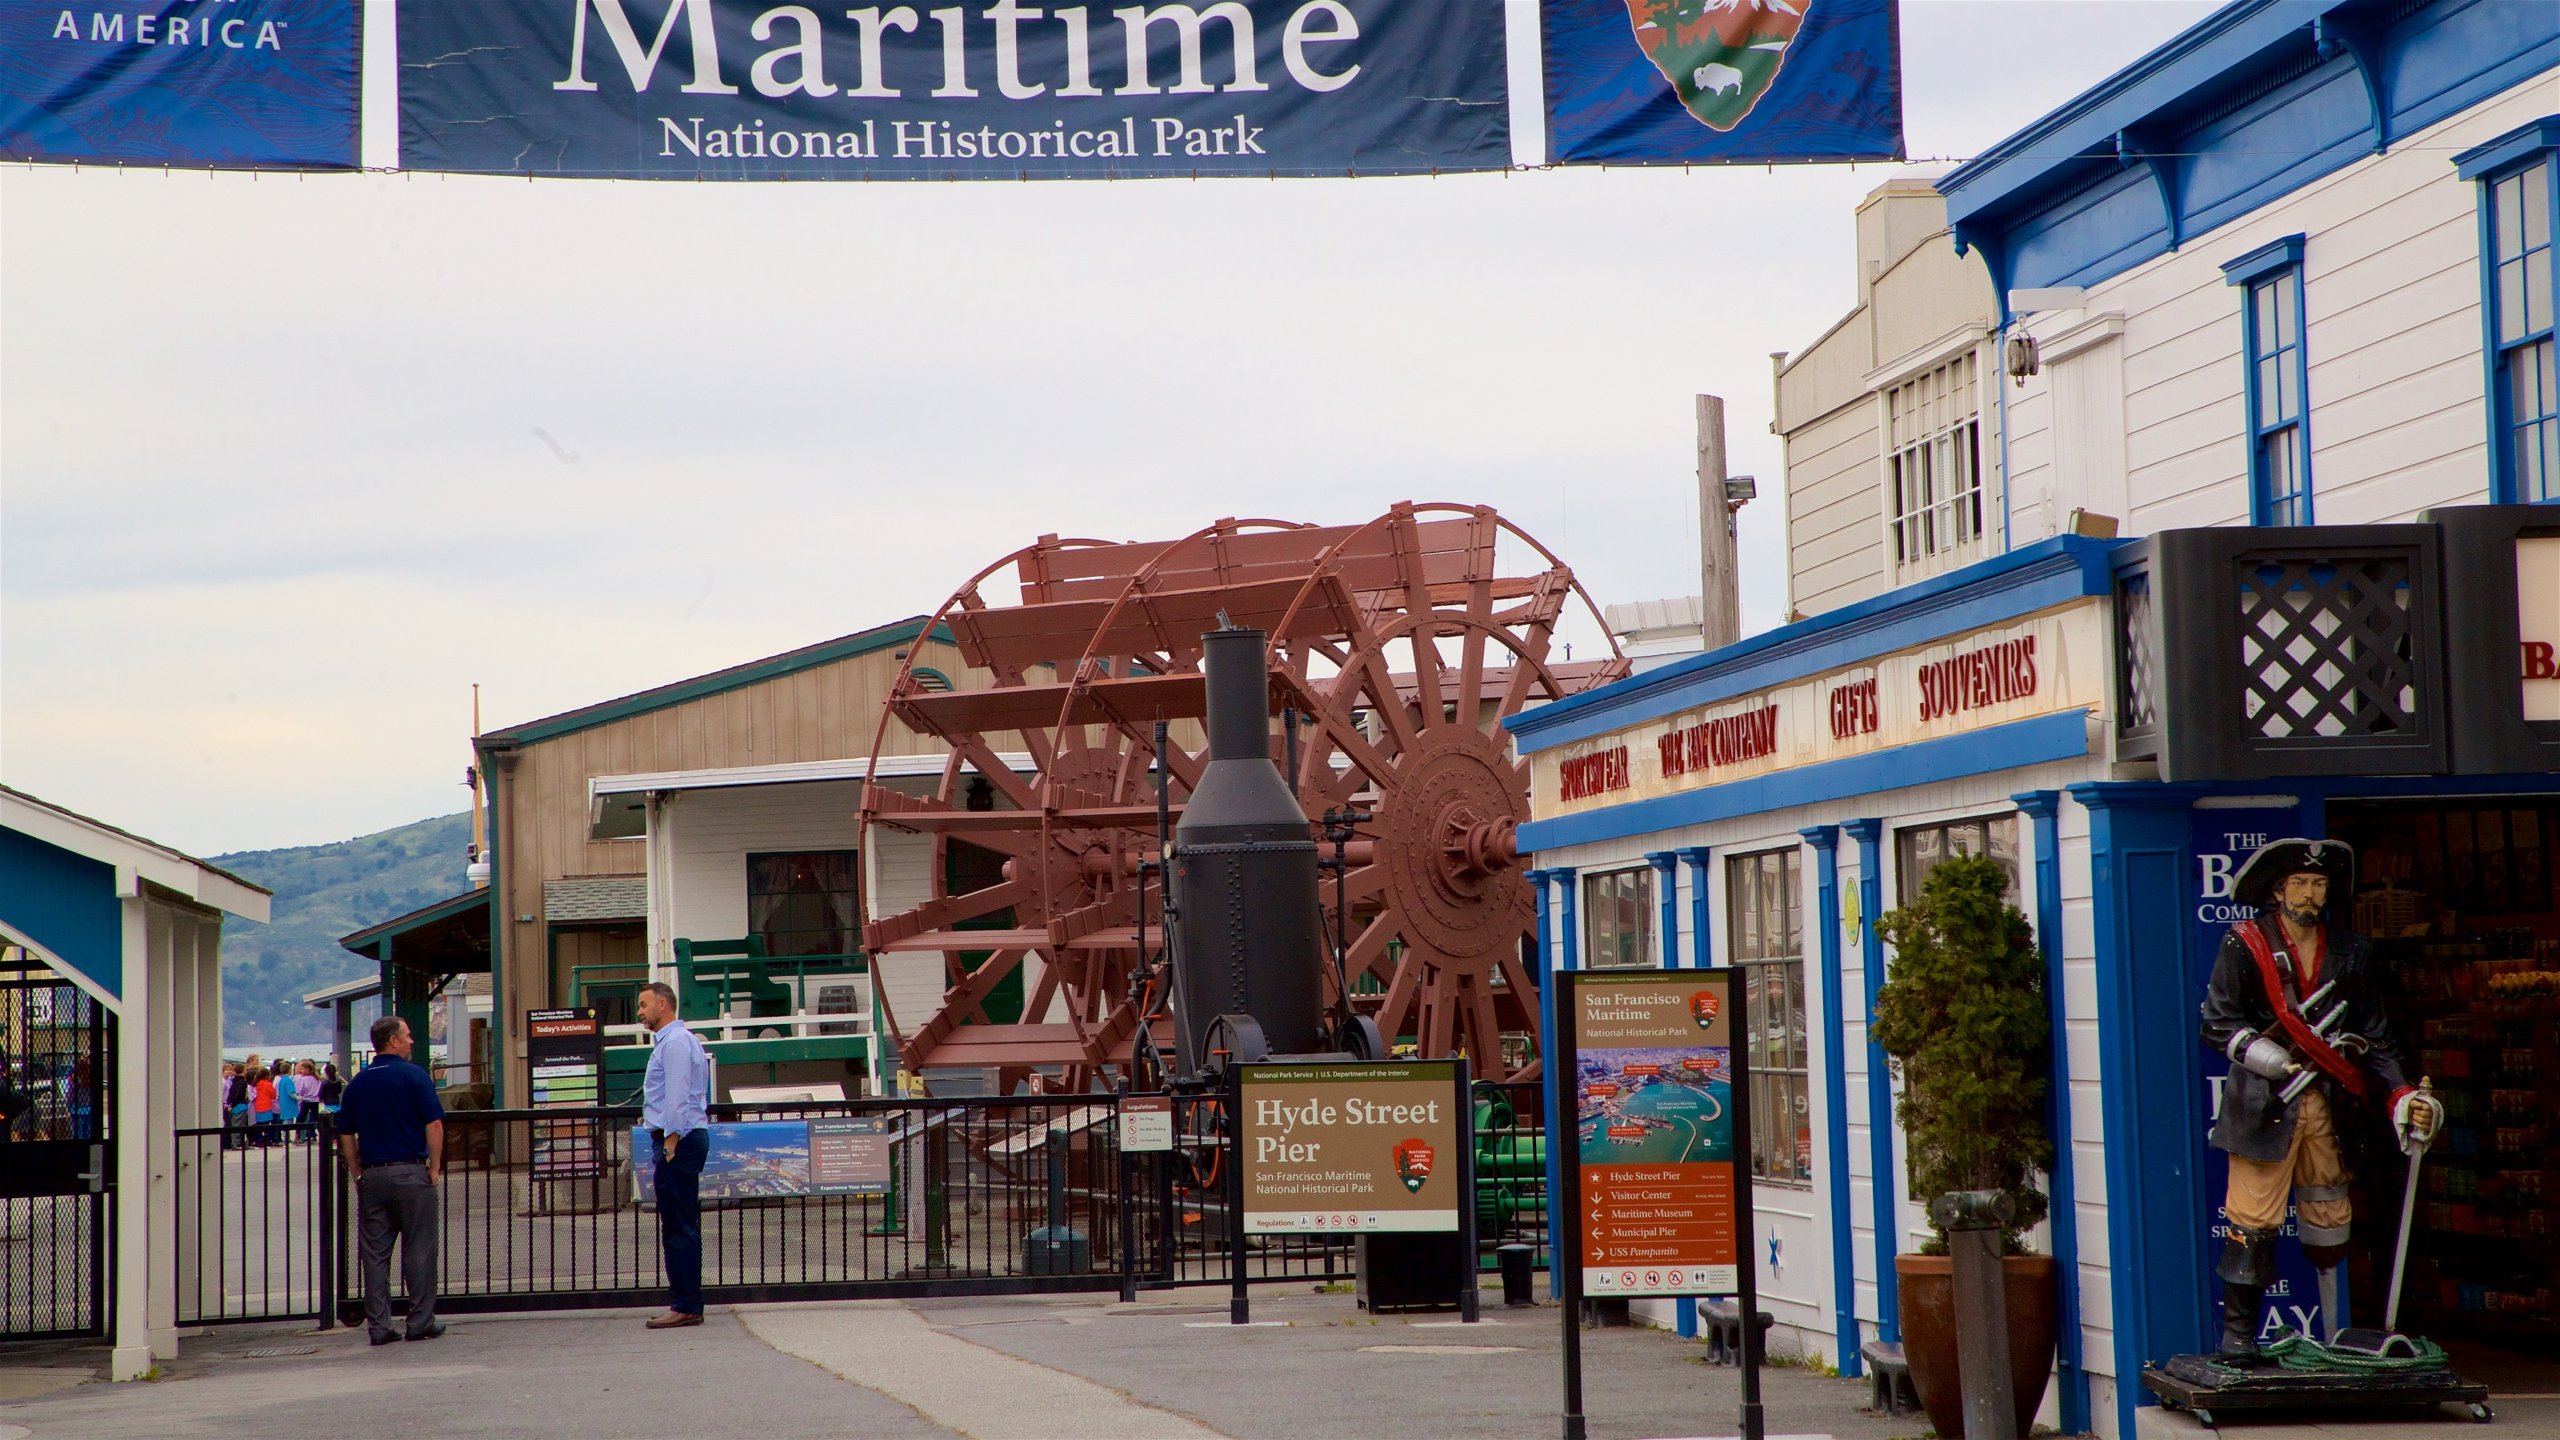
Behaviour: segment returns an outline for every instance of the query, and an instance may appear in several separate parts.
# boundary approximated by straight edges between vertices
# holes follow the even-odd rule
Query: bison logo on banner
[[[1902,156],[1896,0],[1540,0],[1550,160],[1559,163],[1666,164],[1892,159]]]
[[[1625,0],[1640,46],[1671,85],[1686,110],[1710,128],[1721,132],[1733,130],[1769,91],[1809,8],[1818,0],[1695,0]]]
[[[1393,1152],[1397,1175],[1409,1193],[1418,1192],[1430,1178],[1435,1158],[1433,1146],[1419,1138],[1410,1138],[1395,1145]]]

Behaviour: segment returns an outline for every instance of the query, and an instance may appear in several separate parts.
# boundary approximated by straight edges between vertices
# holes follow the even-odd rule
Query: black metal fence
[[[702,1230],[705,1298],[711,1303],[1157,1288],[1231,1283],[1230,1234],[1216,1098],[1176,1097],[1174,1150],[1122,1154],[1116,1095],[889,1099],[785,1106],[715,1107],[715,1121],[784,1122],[852,1116],[879,1121],[892,1177],[887,1194],[809,1194],[788,1182],[788,1143],[773,1156],[734,1144],[715,1151],[706,1179]],[[448,1113],[441,1199],[438,1310],[451,1313],[654,1304],[666,1296],[656,1219],[633,1166],[635,1110],[603,1109]],[[179,1323],[190,1325],[301,1318],[353,1321],[362,1299],[353,1185],[315,1127],[287,1127],[249,1136],[216,1130],[180,1132]],[[1544,1181],[1536,1086],[1477,1086],[1478,1222],[1485,1269],[1502,1242],[1544,1244]],[[1348,1280],[1355,1250],[1347,1237],[1254,1236],[1245,1250],[1248,1279]]]

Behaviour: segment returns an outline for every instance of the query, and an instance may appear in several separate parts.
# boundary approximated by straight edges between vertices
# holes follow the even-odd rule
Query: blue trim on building
[[[2227,284],[2241,288],[2242,370],[2248,492],[2254,526],[2316,524],[2312,447],[2309,439],[2306,301],[2301,264],[2304,237],[2298,233],[2260,247],[2222,266]],[[2291,412],[2267,421],[2260,367],[2270,360],[2286,373],[2279,380],[2279,399],[2286,379],[2290,381],[2294,403]],[[2270,445],[2286,429],[2295,432],[2282,442],[2293,450],[2292,487],[2278,492],[2279,477],[2271,463]],[[2292,331],[2284,332],[2285,308],[2276,311],[2277,334],[2267,335],[2257,304],[2262,291],[2274,287],[2279,308],[2288,305]],[[2280,514],[2280,504],[2295,507]]]
[[[1880,840],[1883,822],[1873,817],[1844,822],[1840,831],[1858,844],[1860,912],[1859,927],[1865,1026],[1867,1030],[1867,1106],[1870,1131],[1871,1215],[1877,1280],[1879,1340],[1899,1344],[1898,1277],[1893,1258],[1898,1254],[1901,1223],[1901,1190],[1894,1161],[1893,1098],[1890,1063],[1871,1033],[1885,971],[1882,935],[1876,923],[1882,911]]]
[[[2455,156],[2458,178],[2476,184],[2484,382],[2491,501],[2496,504],[2560,501],[2560,477],[2546,478],[2547,495],[2526,495],[2517,473],[2515,396],[2511,374],[2511,355],[2546,341],[2551,329],[2523,332],[2502,343],[2498,234],[2495,188],[2515,171],[2547,160],[2553,167],[2542,201],[2547,208],[2547,235],[2560,237],[2560,115],[2534,121]],[[2545,249],[2546,285],[2560,292],[2560,243]]]
[[[2214,14],[1940,180],[1958,253],[1980,248],[1998,297],[2015,287],[2097,284],[2254,212],[2416,132],[2560,65],[2560,38],[2544,7],[2498,0],[2440,0],[2397,14],[2386,27],[2366,0],[2239,0]]]
[[[1841,1375],[1852,1378],[1862,1373],[1861,1332],[1855,1306],[1854,1244],[1847,1120],[1837,849],[1838,827],[1817,825],[1798,832],[1816,851],[1816,925],[1819,937],[1816,965],[1824,1014],[1826,1152],[1837,1353],[1834,1359]]]
[[[1695,969],[1714,968],[1711,929],[1710,846],[1685,847],[1677,852],[1690,868],[1692,889],[1691,902],[1693,940],[1689,966]]]
[[[94,984],[101,992],[120,1001],[124,974],[123,914],[114,866],[11,829],[0,827],[0,932],[38,947]]]
[[[2296,233],[2265,244],[2221,265],[2227,285],[2246,285],[2283,270],[2301,266],[2306,238],[2304,234]]]
[[[2011,798],[2030,823],[2035,933],[2046,963],[2045,984],[2049,1015],[2050,1086],[2047,1121],[2055,1156],[2045,1178],[2050,1212],[2050,1248],[2057,1267],[2057,1398],[2059,1430],[2068,1436],[2087,1432],[2089,1416],[2089,1385],[2083,1361],[2074,1150],[2072,1136],[2065,949],[2058,827],[2058,792],[2048,790],[2019,793]]]
[[[2199,1068],[2194,1062],[2195,1016],[2187,936],[2193,859],[2190,807],[2206,786],[2152,782],[2085,782],[2067,788],[2090,813],[2097,1000],[2108,1202],[2107,1209],[2118,1434],[2135,1435],[2137,1410],[2150,1399],[2135,1378],[2150,1360],[2207,1348],[2206,1198],[2197,1193],[2206,1108]]]
[[[2127,541],[2058,536],[1681,661],[1538,707],[1504,722],[1525,755],[1689,708],[1799,680],[1966,631],[2009,621],[2074,600],[2112,594],[2110,555]]]
[[[1677,855],[1670,850],[1647,853],[1644,858],[1653,871],[1658,888],[1657,901],[1657,926],[1660,937],[1660,969],[1681,969],[1678,939],[1677,880]]]
[[[2075,709],[1752,778],[1523,825],[1517,835],[1523,852],[1545,851],[1927,784],[1960,777],[2085,756],[2089,750],[2087,712]]]
[[[2540,153],[2560,149],[2560,114],[2534,120],[2453,156],[2459,180],[2473,181],[2531,161]]]
[[[1555,867],[1528,872],[1537,886],[1540,927],[1542,1037],[1540,1056],[1552,1056],[1559,1018],[1556,1008],[1559,986],[1553,982],[1554,973],[1578,969],[1576,870],[1571,867]],[[1560,1298],[1565,1268],[1579,1261],[1579,1241],[1567,1248],[1565,1218],[1559,1206],[1548,1206],[1550,1298]],[[1562,1123],[1559,1079],[1552,1065],[1541,1065],[1545,1134],[1552,1137],[1569,1133]],[[1547,1195],[1561,1195],[1564,1146],[1545,1145]],[[1557,920],[1551,965],[1547,936],[1551,902],[1549,886],[1561,883],[1564,901],[1553,917]]]

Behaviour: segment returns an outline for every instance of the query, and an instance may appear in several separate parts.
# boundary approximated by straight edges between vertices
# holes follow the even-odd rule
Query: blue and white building
[[[1768,1025],[1756,1027],[1758,1287],[1789,1345],[1855,1370],[1862,1341],[1900,1338],[1895,1260],[1927,1237],[1865,1017],[1892,962],[1872,925],[1948,853],[1985,852],[2004,862],[2050,961],[2055,1212],[2034,1243],[2059,1261],[2065,1329],[2044,1419],[2069,1431],[2138,1434],[2141,1366],[2207,1343],[2221,1167],[2202,1142],[2220,1068],[2195,1040],[2195,1008],[2227,906],[2229,865],[2264,835],[2347,837],[2368,860],[2350,919],[2389,941],[2410,1050],[2454,1094],[2461,1140],[2430,1184],[2405,1319],[2454,1346],[2554,1354],[2560,1323],[2546,1147],[2522,1143],[2560,1125],[2532,1072],[2560,1053],[2553,1005],[2492,998],[2499,975],[2560,972],[2560,916],[2549,861],[2560,798],[2560,374],[2552,304],[2560,276],[2560,6],[2531,0],[2239,0],[1935,183],[1895,180],[1860,207],[1858,306],[1776,372],[1789,521],[1790,625],[1526,714],[1510,726],[1533,768],[1532,850],[1549,965],[1751,965]],[[2398,1175],[2361,1205],[2359,1245],[2386,1251],[2350,1264],[2350,1309],[2378,1320]],[[2312,1306],[2306,1271],[2272,1298],[2287,1319]],[[1567,764],[1623,747],[1626,765]]]

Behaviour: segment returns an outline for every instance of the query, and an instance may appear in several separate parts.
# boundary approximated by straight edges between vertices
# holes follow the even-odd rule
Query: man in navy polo
[[[405,1020],[385,1015],[370,1028],[375,1057],[346,1087],[336,1121],[343,1158],[356,1179],[361,1219],[361,1254],[365,1309],[371,1343],[381,1345],[403,1337],[391,1322],[389,1264],[395,1237],[401,1246],[404,1277],[410,1300],[405,1339],[434,1339],[447,1329],[434,1315],[440,1228],[439,1184],[445,1115],[429,1076],[409,1060],[414,1042]]]
[[[709,1059],[701,1041],[679,1020],[675,991],[663,982],[652,982],[642,988],[637,1001],[639,1020],[652,1034],[652,1051],[645,1074],[643,1120],[649,1143],[657,1149],[653,1186],[670,1294],[669,1310],[645,1322],[651,1330],[703,1324],[699,1184],[708,1154]]]

